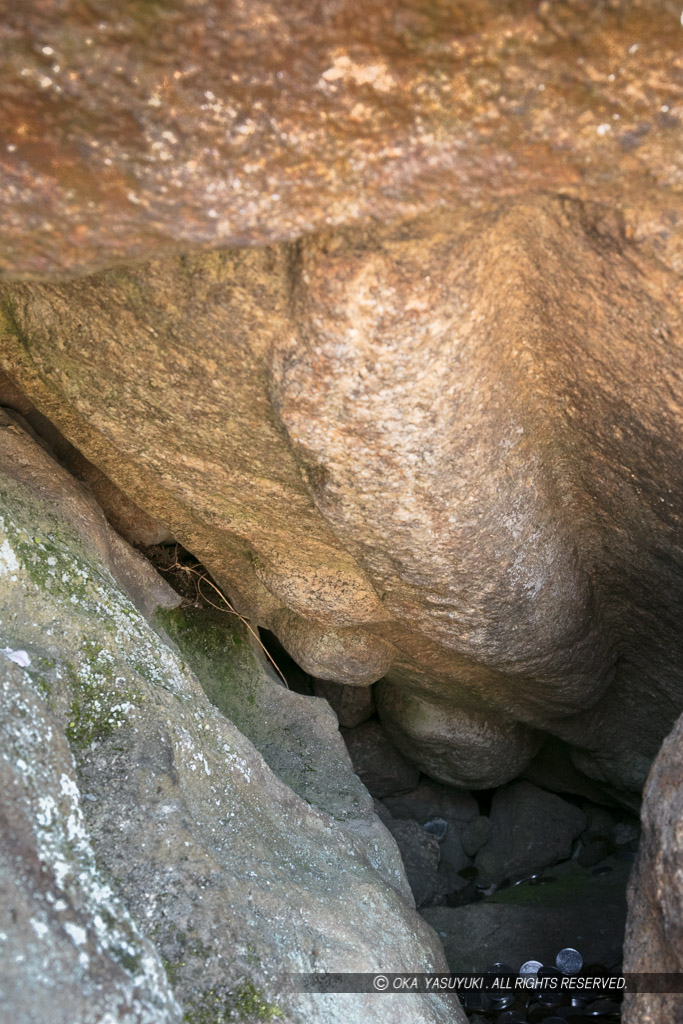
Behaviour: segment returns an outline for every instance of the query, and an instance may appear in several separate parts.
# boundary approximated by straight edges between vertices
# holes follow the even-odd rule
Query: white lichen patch
[[[17,573],[19,569],[19,563],[15,554],[6,537],[0,545],[0,575],[9,575]]]
[[[120,1011],[117,1020],[135,1020],[145,1024],[169,1024],[180,1020],[180,1011],[170,989],[163,966],[116,895],[100,875],[84,819],[73,761],[63,740],[56,735],[49,722],[44,702],[33,691],[28,673],[16,671],[0,683],[0,756],[3,762],[3,777],[11,781],[4,794],[21,805],[24,816],[33,822],[34,849],[47,890],[42,894],[43,906],[52,907],[52,913],[59,913],[59,922],[37,911],[28,922],[41,946],[46,971],[58,959],[64,972],[64,952],[59,935],[65,935],[75,948],[69,967],[82,990],[95,992],[106,974],[108,1001],[115,992]],[[40,987],[43,979],[36,974],[35,983]],[[105,960],[112,961],[109,969],[102,966]]]

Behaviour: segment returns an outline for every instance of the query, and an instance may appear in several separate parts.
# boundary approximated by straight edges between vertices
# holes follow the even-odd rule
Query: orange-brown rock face
[[[612,790],[637,790],[683,699],[680,681],[681,326],[677,275],[659,260],[652,244],[627,238],[621,218],[603,205],[547,195],[527,200],[504,198],[480,211],[465,208],[369,229],[344,229],[258,250],[186,256],[99,274],[68,283],[13,283],[3,287],[2,366],[88,459],[211,568],[245,612],[274,631],[303,667],[320,677],[361,686],[380,678],[378,709],[395,742],[434,778],[472,787],[498,784],[524,770],[547,737],[560,738],[580,770]]]
[[[551,191],[621,206],[634,233],[648,233],[683,266],[680,241],[671,235],[679,222],[683,151],[680,133],[682,72],[680,6],[672,0],[535,0],[388,0],[373,4],[350,0],[197,0],[191,2],[0,0],[0,266],[5,273],[35,276],[87,272],[117,262],[200,246],[206,248],[290,239],[332,225],[382,220],[461,202],[487,203],[501,196]]]

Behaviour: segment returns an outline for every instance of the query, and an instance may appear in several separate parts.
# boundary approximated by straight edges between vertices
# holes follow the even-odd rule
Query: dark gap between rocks
[[[371,689],[326,682],[309,676],[294,660],[271,631],[259,629],[261,643],[295,693],[326,698],[337,715],[353,767],[373,797],[377,814],[397,842],[419,912],[439,934],[452,972],[486,971],[494,967],[516,971],[533,960],[552,972],[559,951],[573,948],[581,954],[584,973],[607,973],[620,971],[626,914],[626,887],[639,840],[639,819],[622,807],[602,805],[572,794],[550,792],[522,778],[495,789],[470,792],[436,782],[425,775],[390,742],[377,715]],[[554,995],[492,998],[476,992],[461,998],[472,1024],[578,1024],[621,1019],[618,1001]],[[209,608],[217,602],[214,592],[198,585],[199,578],[213,580],[192,554],[176,544],[147,547],[144,553],[188,603]]]
[[[271,632],[253,627],[268,655],[294,692],[326,698],[336,713],[355,770],[374,798],[377,813],[397,842],[418,909],[441,937],[451,971],[485,971],[495,964],[515,970],[531,959],[552,969],[558,952],[567,946],[579,950],[587,973],[619,970],[626,914],[626,885],[639,840],[638,818],[621,807],[603,805],[571,794],[558,795],[522,778],[495,789],[471,793],[440,784],[426,777],[392,745],[377,717],[372,690],[316,680],[301,669]],[[0,405],[94,493],[114,527],[141,550],[189,605],[233,613],[222,601],[214,580],[193,555],[172,540],[163,525],[149,519],[65,439],[5,377],[0,378]],[[574,997],[573,1004],[533,998],[516,1001],[510,996],[492,1000],[475,993],[463,1000],[472,1024],[557,1024],[620,1019],[618,1003]]]
[[[377,812],[398,844],[419,910],[441,937],[452,972],[489,971],[494,965],[516,971],[531,960],[555,970],[558,953],[568,948],[580,951],[586,973],[618,972],[621,966],[626,913],[626,888],[640,833],[638,819],[624,808],[604,806],[570,794],[552,793],[522,778],[493,790],[469,792],[438,783],[423,775],[392,745],[374,714],[361,724],[341,730],[357,772],[373,796]],[[463,1000],[472,1021],[502,1024],[554,1024],[558,1021],[619,1020],[621,1007],[613,1000],[567,998],[563,1003],[547,992],[543,1000],[505,996],[493,1000],[474,992]]]
[[[295,693],[326,698],[336,712],[353,767],[375,800],[376,811],[398,844],[418,908],[440,937],[453,972],[484,971],[502,963],[515,971],[531,960],[554,970],[558,953],[567,948],[579,950],[586,972],[611,972],[620,970],[626,913],[626,886],[640,836],[637,817],[622,807],[602,805],[573,794],[550,792],[522,778],[495,789],[469,792],[432,781],[392,745],[376,713],[371,688],[345,686],[312,678],[292,659],[272,632],[260,629],[261,642]],[[494,1000],[475,992],[463,999],[472,1024],[533,1024],[619,1020],[619,1005],[615,1001],[575,998],[559,1004],[548,992],[543,1000],[502,996]],[[145,552],[185,599],[200,606],[206,597],[196,582],[206,572],[191,554],[176,546],[159,546]],[[196,567],[192,574],[182,566]]]

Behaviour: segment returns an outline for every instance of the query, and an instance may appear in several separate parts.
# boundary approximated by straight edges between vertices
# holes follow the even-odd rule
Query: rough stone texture
[[[163,525],[149,516],[117,487],[94,465],[66,440],[49,420],[42,416],[26,397],[5,375],[0,373],[0,405],[4,411],[68,469],[70,473],[86,484],[115,530],[131,544],[144,547],[171,541],[172,537]]]
[[[567,946],[580,949],[586,963],[599,963],[611,966],[620,962],[626,915],[625,888],[629,867],[621,863],[610,876],[598,878],[576,867],[549,885],[537,886],[524,885],[501,891],[481,902],[460,907],[433,907],[422,910],[423,917],[435,928],[443,942],[450,968],[454,972],[484,970],[493,962],[505,962],[517,969],[529,958],[553,965],[558,951]],[[631,1024],[641,1024],[641,1018],[634,1018]]]
[[[355,687],[337,683],[326,682],[321,680],[314,680],[313,688],[316,695],[327,700],[337,716],[340,726],[351,728],[357,726],[371,717],[376,711],[372,687]]]
[[[405,867],[407,877],[417,906],[422,907],[445,895],[448,890],[438,871],[440,859],[440,849],[439,842],[415,821],[393,819],[387,825],[397,844]]]
[[[387,738],[378,720],[368,721],[353,729],[343,731],[343,736],[351,757],[354,769],[373,796],[378,798],[415,789],[419,776],[417,769],[398,752]]]
[[[327,225],[413,214],[424,208],[541,190],[621,205],[632,231],[657,236],[658,246],[680,262],[681,114],[680,4],[666,0],[528,2],[390,0],[370,7],[348,0],[268,0],[211,0],[190,4],[42,2],[0,3],[2,34],[0,193],[3,197],[0,242],[3,271],[29,275],[89,270],[108,263],[196,246],[238,245],[299,236]]]
[[[145,561],[112,532],[92,498],[9,418],[0,422],[0,641],[2,760],[0,859],[2,871],[2,1006],[12,1006],[12,1021],[101,1021],[106,1014],[126,1024],[275,1019],[278,1011],[287,1022],[385,1021],[399,1005],[366,997],[300,996],[288,991],[281,974],[288,970],[443,969],[442,952],[413,909],[395,845],[373,814],[371,799],[354,777],[332,714],[323,701],[290,693],[269,677],[249,646],[247,632],[228,620],[222,643],[217,621],[174,608],[178,599]],[[399,996],[402,1011],[423,1024],[465,1019],[452,1001]],[[156,611],[176,637],[178,648],[148,622],[130,599],[131,593],[149,616]],[[240,715],[241,726],[255,735],[253,745],[218,708]],[[24,650],[31,662],[22,668],[8,656]]]
[[[460,834],[460,838],[463,849],[469,856],[474,857],[481,847],[492,838],[492,827],[490,819],[486,816],[478,816],[464,826]]]
[[[477,815],[478,807],[476,801],[470,793],[454,790],[430,781],[423,779],[416,788],[404,794],[386,797],[381,801],[375,802],[380,818],[395,836],[405,860],[401,842],[403,834],[410,838],[420,834],[407,826],[414,824],[423,829],[424,822],[437,818],[446,823],[446,834],[438,843],[439,851],[437,872],[425,865],[421,873],[414,869],[413,874],[418,881],[414,884],[406,861],[407,872],[418,906],[444,902],[446,896],[468,888],[468,881],[458,873],[464,868],[471,866],[471,859],[464,851],[458,834],[467,821]],[[397,833],[396,828],[404,831]]]
[[[400,818],[412,818],[422,824],[433,818],[439,817],[454,823],[458,826],[473,819],[479,812],[477,801],[469,792],[456,790],[423,778],[415,788],[404,794],[386,797],[383,802],[394,816]]]
[[[457,831],[457,822],[449,821],[446,835],[440,844],[440,853],[439,872],[447,882],[447,892],[464,889],[468,882],[459,874],[461,870],[471,865],[471,858],[465,851]]]
[[[572,851],[572,841],[586,829],[587,820],[584,812],[554,794],[541,790],[527,782],[519,782],[499,789],[493,796],[490,818],[492,833],[490,840],[478,850],[475,860],[476,867],[493,882],[499,882],[504,878],[514,879],[569,858]]]
[[[652,759],[681,706],[681,586],[678,556],[681,488],[680,281],[651,236],[635,238],[620,215],[598,203],[546,195],[390,224],[307,237],[293,245],[174,258],[69,282],[3,285],[0,364],[43,414],[126,494],[206,564],[243,612],[272,630],[307,672],[333,681],[364,685],[383,674],[376,695],[380,714],[395,743],[429,775],[464,788],[499,785],[528,765],[547,734],[563,739],[574,766],[610,793],[639,792]]]
[[[683,972],[683,785],[683,716],[672,731],[666,739],[650,773],[645,789],[641,816],[642,834],[637,862],[629,883],[628,902],[629,908],[624,949],[624,970],[632,972]],[[626,1024],[662,1024],[681,1019],[683,1015],[683,995],[643,994],[625,997],[623,1019]]]
[[[0,853],[0,1003],[4,1019],[25,1023],[41,1020],[55,1024],[100,1024],[105,1012],[110,1020],[130,1024],[181,1024],[182,1012],[172,993],[159,953],[144,936],[98,867],[85,822],[71,752],[44,699],[32,687],[26,673],[0,653],[0,751],[0,783],[2,794]]]

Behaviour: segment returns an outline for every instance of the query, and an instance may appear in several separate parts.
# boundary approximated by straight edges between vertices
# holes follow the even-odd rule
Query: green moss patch
[[[201,1000],[188,1007],[183,1017],[185,1024],[221,1024],[234,1021],[243,1022],[262,1022],[282,1018],[282,1011],[277,1004],[269,1003],[261,990],[250,981],[244,981],[234,989],[222,986],[215,986],[206,992]]]

